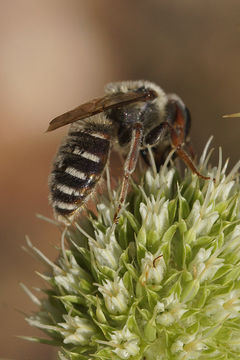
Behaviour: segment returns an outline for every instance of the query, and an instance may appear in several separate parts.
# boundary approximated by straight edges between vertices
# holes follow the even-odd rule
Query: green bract
[[[117,201],[117,194],[110,194],[108,198],[100,197],[97,204],[98,213],[97,217],[89,211],[87,217],[82,218],[71,227],[64,230],[62,237],[62,245],[58,260],[53,264],[28,242],[32,250],[38,253],[51,269],[48,275],[42,275],[49,285],[42,300],[38,300],[31,294],[32,299],[40,305],[39,312],[28,318],[29,324],[38,327],[50,336],[49,342],[61,347],[59,358],[75,360],[114,359],[144,360],[233,359],[240,359],[240,189],[237,174],[239,164],[226,176],[226,164],[221,167],[221,152],[218,168],[207,168],[208,156],[206,147],[198,167],[203,174],[211,176],[212,180],[206,181],[199,178],[188,170],[181,177],[173,166],[164,165],[158,173],[151,169],[147,170],[143,178],[133,183],[128,198],[128,202],[117,226],[113,226],[112,221]],[[68,247],[64,247],[64,239],[68,241]]]

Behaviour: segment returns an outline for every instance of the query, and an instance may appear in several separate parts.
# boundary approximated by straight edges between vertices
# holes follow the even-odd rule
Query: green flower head
[[[58,261],[52,263],[28,241],[29,247],[51,268],[47,275],[41,275],[49,285],[42,300],[38,299],[28,291],[31,297],[39,306],[39,312],[27,318],[28,323],[39,328],[49,335],[49,342],[59,347],[59,359],[64,360],[124,359],[141,360],[240,359],[240,189],[237,172],[240,162],[226,175],[227,162],[223,167],[221,153],[218,167],[214,168],[208,166],[208,143],[200,160],[199,166],[200,172],[212,178],[206,181],[186,170],[182,176],[168,160],[158,173],[150,167],[141,179],[132,182],[132,187],[118,224],[113,226],[113,219],[118,197],[118,191],[113,193],[109,190],[109,196],[99,196],[96,215],[89,211],[70,227],[64,229]]]

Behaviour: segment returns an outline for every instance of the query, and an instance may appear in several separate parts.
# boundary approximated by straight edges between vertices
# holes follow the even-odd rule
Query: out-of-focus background
[[[185,0],[177,1],[147,0],[123,0],[119,1],[103,0],[88,1],[74,0],[0,0],[0,152],[1,166],[0,187],[1,191],[0,214],[1,247],[0,256],[0,316],[1,322],[0,335],[0,358],[26,360],[56,359],[56,354],[50,346],[30,343],[20,339],[16,335],[41,335],[26,324],[22,312],[28,313],[36,308],[18,285],[23,282],[30,287],[43,285],[33,270],[42,270],[41,266],[21,249],[25,234],[29,235],[33,243],[54,261],[56,254],[55,246],[59,243],[59,232],[54,226],[35,218],[36,212],[51,217],[52,213],[48,203],[47,179],[52,159],[66,129],[60,129],[52,133],[44,133],[50,119],[90,99],[103,94],[103,86],[110,81],[133,79],[147,79],[155,82],[168,92],[175,92],[180,95],[191,110],[193,122],[192,129],[192,142],[197,153],[201,151],[210,135],[214,135],[215,154],[212,161],[217,162],[217,148],[222,145],[224,158],[230,156],[232,166],[239,158],[240,119],[223,119],[221,115],[240,111],[240,2],[236,0]]]

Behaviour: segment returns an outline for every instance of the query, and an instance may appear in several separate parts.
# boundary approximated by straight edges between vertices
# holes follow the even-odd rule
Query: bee
[[[50,201],[57,219],[64,222],[71,222],[75,215],[92,193],[101,178],[108,163],[110,152],[115,149],[125,154],[124,171],[118,203],[113,222],[117,223],[127,194],[130,178],[136,167],[139,155],[149,164],[148,147],[152,148],[157,168],[161,165],[169,151],[174,148],[176,153],[195,174],[204,179],[209,179],[198,172],[190,157],[183,148],[185,143],[189,144],[188,138],[191,121],[190,112],[179,97],[174,94],[167,94],[158,86],[148,81],[123,81],[125,82],[110,83],[105,88],[105,96],[97,98],[81,105],[76,108],[61,115],[52,120],[47,131],[51,131],[71,123],[69,132],[59,149],[55,159],[49,181],[50,191]]]

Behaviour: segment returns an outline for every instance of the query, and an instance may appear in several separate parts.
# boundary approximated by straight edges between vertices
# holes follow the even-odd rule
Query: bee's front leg
[[[162,138],[165,130],[169,131],[171,138],[172,146],[176,151],[177,154],[182,160],[191,170],[194,173],[199,177],[206,180],[210,180],[210,177],[205,176],[200,173],[199,172],[196,167],[193,163],[189,155],[184,151],[183,146],[184,145],[183,138],[183,129],[180,127],[175,127],[169,123],[167,122],[162,122],[161,124],[151,130],[146,137],[144,141],[146,145],[151,145],[149,146],[156,145]]]

